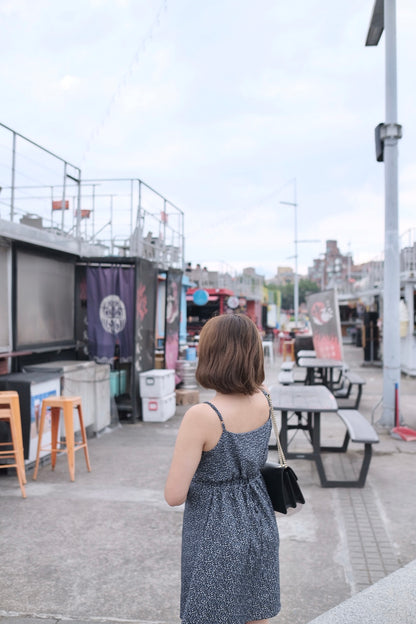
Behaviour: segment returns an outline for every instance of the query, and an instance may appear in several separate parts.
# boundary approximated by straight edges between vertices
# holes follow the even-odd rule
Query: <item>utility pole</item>
[[[295,328],[296,330],[298,327],[299,295],[298,263],[298,238],[297,215],[297,190],[296,177],[294,180],[294,202],[290,202],[280,201],[281,204],[289,205],[294,207],[294,237],[295,253],[294,258],[295,262],[294,283],[294,306]]]
[[[382,144],[381,157],[377,156],[378,160],[385,160],[385,238],[384,261],[383,313],[383,409],[379,425],[392,428],[395,424],[396,409],[396,395],[400,387],[400,336],[399,327],[400,275],[400,255],[398,229],[398,140],[402,135],[402,128],[397,122],[396,13],[396,0],[375,0],[372,17],[365,46],[377,46],[382,33],[385,29],[385,110],[386,118],[385,123],[378,126],[379,138]]]
[[[295,253],[294,258],[295,262],[294,285],[294,307],[295,325],[295,329],[299,328],[298,327],[299,298],[299,286],[298,263],[298,243],[315,242],[319,242],[321,241],[316,239],[304,240],[299,240],[298,237],[297,210],[298,206],[297,199],[297,189],[296,178],[293,180],[294,184],[294,202],[281,201],[278,203],[285,205],[289,205],[294,207],[294,237]]]

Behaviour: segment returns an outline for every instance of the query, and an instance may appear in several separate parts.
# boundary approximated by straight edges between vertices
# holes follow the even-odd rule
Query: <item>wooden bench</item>
[[[363,386],[367,383],[364,379],[354,372],[346,371],[344,374],[344,385],[333,393],[337,399],[342,399],[337,403],[341,409],[347,409],[358,410],[359,408]],[[350,401],[351,391],[355,386],[357,389],[357,393],[354,400]]]
[[[292,385],[294,382],[293,371],[283,370],[279,373],[278,379],[279,383],[283,385]]]
[[[370,464],[372,453],[372,444],[380,442],[378,436],[374,428],[368,421],[359,411],[350,409],[340,409],[337,413],[344,423],[347,429],[344,440],[343,445],[339,447],[321,447],[321,452],[346,452],[350,441],[364,444],[364,455],[359,476],[357,480],[345,480],[341,481],[335,480],[328,480],[324,477],[323,487],[364,487]]]

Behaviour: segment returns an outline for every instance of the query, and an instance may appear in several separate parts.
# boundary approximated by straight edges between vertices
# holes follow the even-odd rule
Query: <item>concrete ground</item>
[[[76,481],[70,483],[65,456],[59,457],[55,471],[48,465],[41,467],[36,483],[28,472],[27,499],[22,499],[16,476],[0,474],[0,624],[51,624],[58,621],[85,622],[134,622],[138,624],[177,624],[180,583],[180,555],[182,508],[169,508],[163,498],[163,488],[177,432],[185,407],[178,407],[175,416],[165,423],[122,423],[109,431],[89,440],[92,473],[87,473],[82,451],[76,454]],[[278,518],[281,541],[281,578],[282,612],[271,624],[305,624],[370,586],[416,559],[416,498],[415,493],[416,443],[394,439],[387,430],[379,430],[380,442],[375,447],[365,489],[321,489],[314,463],[302,460],[289,461],[298,475],[306,500],[303,510],[292,516]],[[345,361],[366,379],[360,410],[370,420],[380,418],[380,408],[375,409],[382,393],[382,368],[362,365],[362,348],[345,346]],[[351,444],[347,455],[324,457],[327,471],[335,475],[355,473],[363,451],[359,445]],[[407,425],[416,429],[416,379],[403,377],[401,387],[401,411]],[[344,430],[336,417],[324,417],[322,428],[325,439],[342,440]],[[282,357],[275,356],[273,365],[267,357],[267,385],[276,384]],[[402,598],[399,591],[392,598],[399,609]],[[305,444],[300,432],[293,444]],[[202,390],[199,399],[204,400],[212,394]],[[363,613],[361,623],[374,621]],[[395,621],[406,624],[409,620],[399,618]]]

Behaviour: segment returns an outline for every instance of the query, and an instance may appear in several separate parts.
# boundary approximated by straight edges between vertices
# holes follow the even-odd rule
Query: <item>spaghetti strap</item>
[[[263,393],[267,400],[269,405],[269,418],[272,416],[273,410],[270,393],[265,391],[262,387],[261,389],[262,393]]]
[[[217,407],[212,403],[208,401],[203,402],[208,405],[215,411],[218,416],[220,421],[221,421],[223,431],[227,431],[226,430],[222,415],[221,414]]]
[[[267,392],[262,388],[261,387],[261,392],[263,393],[266,398],[270,397],[269,396],[269,393]]]

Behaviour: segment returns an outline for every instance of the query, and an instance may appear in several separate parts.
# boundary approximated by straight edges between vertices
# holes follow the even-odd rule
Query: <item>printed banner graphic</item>
[[[182,277],[182,272],[177,270],[169,270],[167,276],[166,309],[165,344],[165,369],[175,369],[179,354],[179,336],[180,314],[181,289]]]
[[[131,361],[133,346],[134,308],[134,268],[114,266],[112,267],[87,267],[87,311],[88,333],[88,348],[90,356],[100,363],[111,363],[114,359],[116,344],[119,344],[119,357],[121,362]]]
[[[342,338],[338,303],[335,289],[314,294],[307,297],[307,309],[313,335],[313,343],[317,358],[321,358],[339,360],[343,360],[342,345]]]
[[[154,368],[154,361],[155,345],[154,340],[155,328],[157,280],[158,270],[154,263],[140,258],[137,268],[136,311],[135,369],[137,373],[144,371],[150,370]]]

